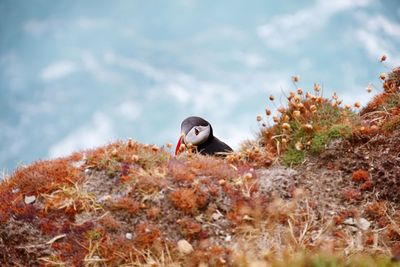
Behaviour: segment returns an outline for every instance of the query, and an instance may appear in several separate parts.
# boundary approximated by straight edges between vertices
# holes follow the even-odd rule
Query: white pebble
[[[127,238],[125,239],[132,240],[133,236],[132,233],[126,233],[125,237]]]
[[[35,196],[25,196],[24,200],[26,204],[31,204],[35,202],[36,198]]]
[[[181,252],[183,254],[190,254],[194,250],[191,244],[187,241],[183,239],[182,239],[178,241],[178,244],[177,242],[179,252]]]

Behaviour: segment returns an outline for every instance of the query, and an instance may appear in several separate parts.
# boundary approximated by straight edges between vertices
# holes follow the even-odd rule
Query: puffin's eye
[[[195,135],[197,136],[199,133],[199,131],[196,127],[195,129]]]

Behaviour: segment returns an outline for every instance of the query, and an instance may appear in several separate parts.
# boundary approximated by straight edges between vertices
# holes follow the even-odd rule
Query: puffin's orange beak
[[[175,155],[178,155],[180,153],[180,149],[182,141],[182,139],[184,136],[183,132],[182,134],[181,134],[176,147],[175,151]]]

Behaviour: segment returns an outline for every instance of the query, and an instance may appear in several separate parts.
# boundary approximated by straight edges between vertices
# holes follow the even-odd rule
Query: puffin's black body
[[[232,148],[223,142],[213,135],[213,130],[211,124],[207,121],[200,117],[192,116],[187,118],[182,122],[181,127],[181,132],[186,136],[192,128],[196,126],[210,126],[210,132],[207,140],[196,146],[199,153],[207,155],[217,155],[220,153],[224,153],[233,152]]]
[[[197,146],[197,149],[199,153],[207,155],[214,155],[218,153],[224,153],[233,152],[232,148],[228,146],[228,145],[217,138],[213,136],[211,136],[206,142],[202,144]]]

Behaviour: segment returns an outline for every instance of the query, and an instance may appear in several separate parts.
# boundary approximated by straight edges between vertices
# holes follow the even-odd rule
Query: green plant
[[[302,163],[304,161],[306,154],[307,153],[303,150],[297,150],[296,148],[292,147],[285,151],[282,157],[284,164],[288,166],[295,165]]]

